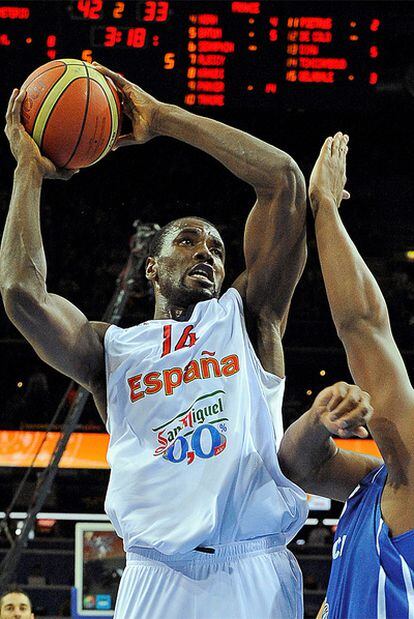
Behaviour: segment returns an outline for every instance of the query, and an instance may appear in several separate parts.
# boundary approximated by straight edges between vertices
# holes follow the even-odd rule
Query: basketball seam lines
[[[40,104],[35,116],[33,122],[31,133],[31,135],[33,134],[38,116],[42,109],[43,105],[44,102],[46,98],[52,90],[57,82],[54,83],[50,88],[42,103]],[[51,70],[57,67],[50,67],[50,68],[44,71],[38,76],[32,79],[32,80],[25,88],[26,92],[28,87],[35,79],[36,79],[45,73],[46,73],[50,70]],[[67,70],[67,65],[64,65],[64,71],[61,76],[60,76],[58,81],[62,80],[61,79],[65,74]],[[41,146],[43,142],[43,140],[44,130],[43,132],[41,142]],[[45,126],[46,128],[46,123]]]
[[[112,110],[108,95],[102,86],[97,80],[93,80],[94,82],[98,84],[105,97],[107,101],[109,110],[110,112],[110,129],[108,138],[104,148],[102,151],[101,155],[93,162],[91,163],[95,163],[105,156],[107,153],[107,149],[112,139],[113,121],[113,117]]]
[[[62,96],[71,85],[75,82],[80,79],[84,79],[86,76],[79,76],[70,81],[66,86],[61,92],[56,100],[51,107],[47,118],[44,125],[42,133],[41,143],[39,148],[42,150],[44,138],[45,138],[47,126],[52,116],[53,111],[60,100]],[[41,107],[40,109],[42,109],[42,105]],[[65,165],[67,165],[67,161]]]
[[[35,80],[39,77],[51,70],[58,68],[63,65],[56,65],[58,66],[49,67],[34,77],[31,81],[26,84],[25,89],[27,89],[33,82]],[[68,66],[79,66],[79,64],[75,63],[64,63],[65,70],[62,74],[59,79],[64,75],[66,71]],[[54,62],[63,62],[62,60],[58,60],[56,61],[51,61]]]
[[[78,146],[81,140],[83,131],[86,123],[86,119],[89,111],[90,91],[90,76],[85,62],[83,62],[84,67],[86,72],[87,82],[87,89],[86,102],[83,120],[82,123],[78,138],[75,145],[71,155],[62,167],[64,168],[68,165],[75,154]]]

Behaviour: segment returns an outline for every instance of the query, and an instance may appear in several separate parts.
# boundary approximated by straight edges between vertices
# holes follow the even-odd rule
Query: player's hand
[[[348,149],[349,136],[338,131],[334,137],[328,137],[325,141],[322,147],[318,158],[311,173],[308,190],[311,207],[315,216],[320,198],[325,197],[333,201],[338,209],[343,199],[348,199],[350,196],[349,192],[345,190],[346,178],[346,157]]]
[[[373,413],[373,409],[370,403],[370,395],[355,385],[350,385],[344,382],[338,382],[319,393],[314,402],[311,409],[314,413],[320,423],[324,425],[329,432],[342,438],[348,438],[354,436],[361,438],[366,438],[369,434],[364,426],[368,423]]]
[[[137,144],[142,144],[150,140],[157,134],[155,126],[157,114],[162,103],[147,93],[135,84],[129,81],[119,74],[112,71],[96,62],[92,62],[93,66],[104,75],[112,80],[117,88],[121,91],[123,98],[123,112],[131,119],[132,125],[132,133],[121,135],[113,149],[114,150],[119,147]]]
[[[6,121],[5,132],[10,144],[11,151],[18,164],[27,167],[34,165],[40,174],[42,178],[46,178],[67,180],[73,176],[79,170],[71,170],[59,169],[47,158],[43,156],[35,142],[25,130],[21,120],[21,107],[27,92],[23,90],[14,89],[9,101],[6,116]]]

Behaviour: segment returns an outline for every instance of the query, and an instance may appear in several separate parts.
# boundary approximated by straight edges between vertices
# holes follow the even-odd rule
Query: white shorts
[[[196,551],[168,556],[155,550],[139,548],[127,554],[127,563],[121,581],[116,604],[114,619],[301,619],[303,615],[302,588],[302,576],[295,558],[277,535],[216,547],[214,555]]]

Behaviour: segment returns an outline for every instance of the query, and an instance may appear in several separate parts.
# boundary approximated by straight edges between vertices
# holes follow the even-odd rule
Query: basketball
[[[91,64],[75,59],[61,59],[49,62],[36,69],[25,81],[21,88],[26,90],[26,96],[23,103],[21,117],[23,125],[39,147],[43,155],[47,157],[59,168],[74,169],[88,167],[103,158],[112,148],[118,137],[121,123],[121,105],[120,98],[114,84],[100,73]]]

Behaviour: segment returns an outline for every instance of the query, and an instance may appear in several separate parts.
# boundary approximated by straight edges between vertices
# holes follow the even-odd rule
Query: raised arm
[[[12,152],[17,162],[11,200],[2,240],[0,254],[0,287],[7,315],[44,361],[81,384],[93,393],[100,412],[104,416],[104,363],[102,339],[106,326],[101,323],[90,323],[82,313],[67,300],[48,292],[46,284],[46,263],[40,228],[40,200],[43,178],[69,179],[73,172],[56,170],[51,161],[41,156],[37,147],[20,122],[20,109],[25,93],[15,90],[10,100],[6,116],[6,134],[9,140]]]
[[[306,195],[304,179],[297,165],[288,154],[244,132],[214,120],[196,115],[176,106],[161,103],[121,76],[100,65],[95,64],[96,68],[112,79],[124,94],[124,108],[132,121],[132,132],[120,138],[119,146],[143,143],[157,135],[173,137],[200,149],[216,158],[240,179],[252,185],[256,192],[257,200],[248,218],[245,230],[244,247],[246,271],[233,283],[243,297],[248,313],[253,320],[253,340],[265,369],[280,375],[284,375],[284,367],[281,340],[293,291],[303,269],[306,257],[305,232],[306,208]]]
[[[352,453],[338,448],[331,437],[335,435],[345,439],[354,436],[362,438],[368,436],[364,426],[372,416],[372,409],[369,395],[355,385],[339,382],[323,390],[316,398],[311,408],[287,429],[282,439],[278,454],[278,460],[284,474],[307,492],[344,502],[363,476],[381,463],[377,458]]]
[[[309,194],[315,219],[315,228],[320,260],[331,311],[336,328],[346,350],[349,366],[355,381],[371,394],[374,411],[369,427],[379,447],[389,471],[388,485],[405,494],[414,492],[414,460],[412,456],[414,449],[414,393],[403,361],[392,336],[386,304],[378,285],[349,236],[341,220],[338,209],[342,198],[346,179],[345,172],[348,137],[338,132],[334,138],[328,138],[324,144],[310,179]]]

